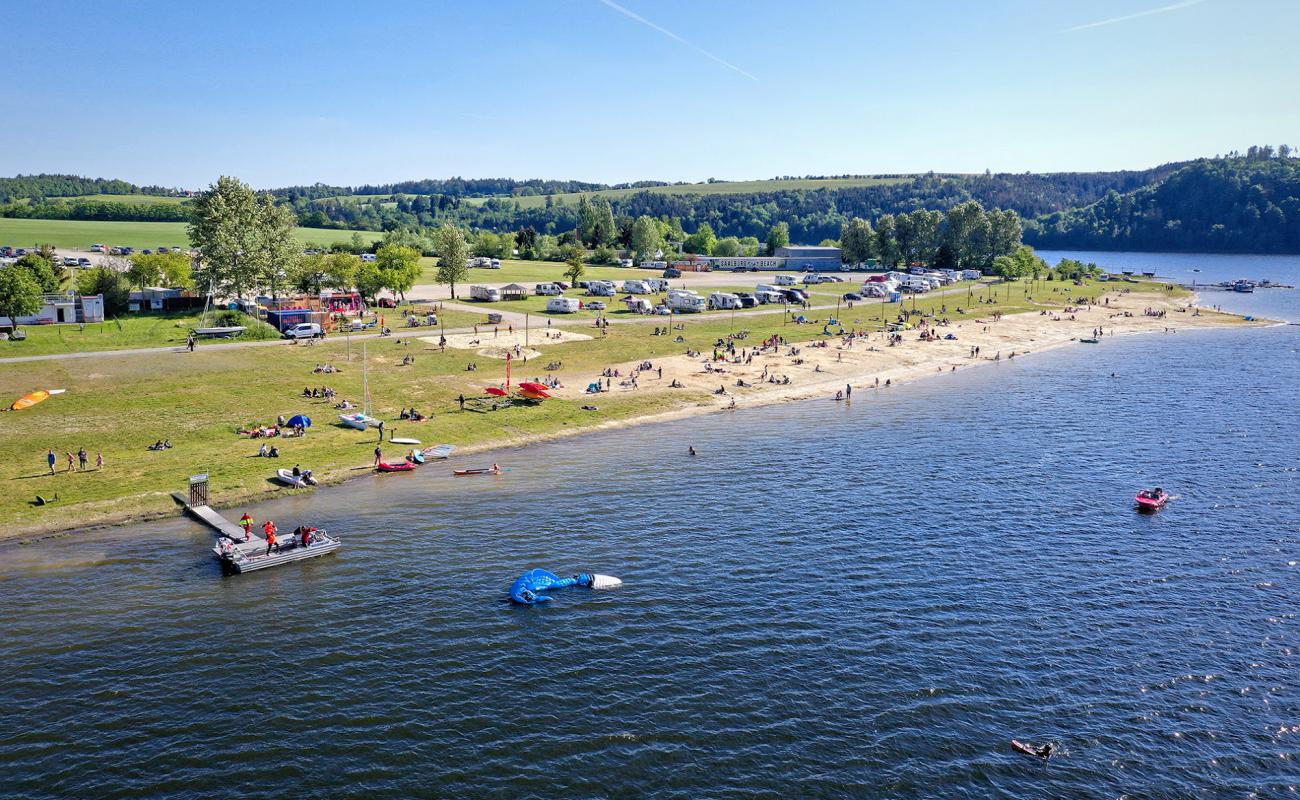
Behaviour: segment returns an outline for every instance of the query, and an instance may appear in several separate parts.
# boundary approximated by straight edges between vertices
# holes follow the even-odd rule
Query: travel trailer
[[[693,291],[683,290],[669,291],[667,303],[670,309],[677,313],[697,313],[705,310],[706,306],[705,299]]]
[[[547,302],[546,311],[553,313],[576,313],[579,309],[580,303],[576,298],[560,297],[553,297]]]
[[[470,295],[472,300],[483,302],[499,302],[501,299],[501,294],[499,289],[493,287],[479,286],[470,286]]]

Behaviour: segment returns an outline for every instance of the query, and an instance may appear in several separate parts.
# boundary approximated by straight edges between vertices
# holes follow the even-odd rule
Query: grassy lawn
[[[328,480],[368,472],[377,435],[341,428],[329,402],[301,398],[302,387],[329,384],[344,398],[361,399],[361,347],[335,335],[313,348],[284,346],[169,353],[153,357],[114,357],[0,365],[0,403],[39,388],[64,388],[68,392],[26,411],[4,414],[0,439],[0,532],[15,532],[174,510],[169,492],[184,489],[187,475],[209,472],[216,501],[258,497],[276,489],[269,479],[275,468],[303,464]],[[504,379],[505,363],[465,350],[440,353],[435,346],[368,339],[372,411],[404,434],[431,444],[499,444],[605,421],[665,411],[705,400],[695,393],[615,393],[598,397],[599,412],[581,411],[582,397],[482,413],[457,411],[456,395],[476,396]],[[650,335],[652,325],[670,320],[648,317],[645,324],[611,326],[607,336],[564,344],[539,343],[542,358],[514,365],[515,381],[542,375],[542,361],[563,360],[559,376],[571,389],[585,386],[607,365],[679,354],[688,347],[706,351],[731,330],[748,330],[752,342],[778,331],[792,342],[818,338],[830,311],[804,311],[817,324],[792,325],[784,314],[675,316],[670,322],[684,325],[685,344]],[[926,295],[907,298],[906,306],[956,319],[984,318],[995,310],[1010,312],[1063,306],[1084,295],[1098,296],[1101,285],[1023,282],[982,287],[971,294],[976,304],[966,309],[965,297]],[[255,458],[258,442],[237,435],[238,428],[298,413],[309,414],[317,422],[306,438],[278,440],[283,456],[278,462]],[[84,446],[93,458],[102,450],[108,466],[101,472],[47,475],[45,451],[55,449],[62,470],[66,453]],[[870,302],[842,312],[842,325],[872,328],[897,316],[901,305]],[[140,341],[171,338],[178,318],[140,318],[130,334]],[[395,420],[400,408],[413,405],[433,418],[425,423],[409,424]],[[325,361],[344,368],[342,374],[313,375],[312,367]],[[154,453],[145,447],[159,438],[170,438],[175,449]],[[35,495],[60,498],[51,506],[34,506]],[[400,457],[403,448],[388,444],[385,456]],[[1124,288],[1154,290],[1153,284],[1124,284]],[[399,366],[403,354],[415,356],[413,366]],[[466,372],[468,362],[477,362],[478,371]]]
[[[198,315],[153,314],[141,316],[129,316],[83,326],[66,325],[27,326],[23,329],[27,336],[27,340],[0,342],[0,358],[33,355],[156,347],[185,344],[189,329],[197,325]]]
[[[60,248],[88,250],[93,243],[100,243],[116,246],[128,246],[140,249],[162,246],[189,246],[185,222],[112,222],[0,218],[0,243],[20,247],[29,247],[41,244],[49,244]],[[295,234],[300,241],[327,245],[334,242],[351,241],[352,231],[325,229],[295,228]],[[362,231],[361,235],[368,242],[382,238],[378,232]]]

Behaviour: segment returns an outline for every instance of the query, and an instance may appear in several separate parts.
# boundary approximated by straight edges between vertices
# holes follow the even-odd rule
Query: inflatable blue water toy
[[[597,589],[611,588],[621,585],[622,581],[615,577],[590,573],[581,573],[569,578],[562,578],[544,569],[533,569],[520,576],[511,586],[510,595],[512,602],[524,605],[533,605],[553,599],[542,593],[547,590],[563,588],[575,585]]]

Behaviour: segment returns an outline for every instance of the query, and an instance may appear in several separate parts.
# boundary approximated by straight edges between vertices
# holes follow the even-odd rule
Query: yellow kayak
[[[52,389],[50,390],[40,390],[32,392],[18,399],[11,405],[9,410],[15,411],[27,409],[40,403],[52,396],[63,393],[66,390],[58,389]]]

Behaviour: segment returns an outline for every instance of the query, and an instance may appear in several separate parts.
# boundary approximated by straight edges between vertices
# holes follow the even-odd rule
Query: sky
[[[196,3],[148,0],[1,0],[0,10],[0,175],[54,171],[195,189],[232,174],[260,188],[320,182],[343,185],[453,176],[574,179],[610,183],[641,180],[757,179],[785,175],[1134,169],[1268,143],[1300,145],[1299,16],[1294,0],[749,0],[425,0]]]

